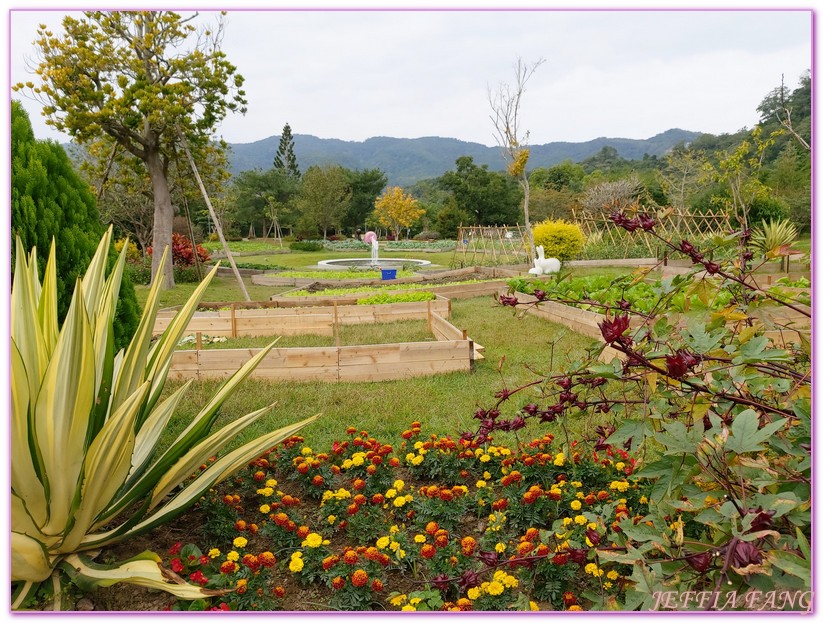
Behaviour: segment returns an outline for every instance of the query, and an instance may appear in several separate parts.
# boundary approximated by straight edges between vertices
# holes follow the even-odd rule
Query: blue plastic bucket
[[[397,269],[381,269],[382,280],[391,280],[396,279],[397,275]]]

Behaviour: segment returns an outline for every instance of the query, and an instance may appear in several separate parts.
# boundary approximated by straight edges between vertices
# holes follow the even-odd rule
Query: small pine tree
[[[74,170],[65,150],[54,141],[36,140],[27,114],[19,101],[13,101],[11,115],[11,230],[12,241],[19,235],[25,249],[37,248],[39,269],[44,270],[52,240],[56,240],[58,250],[57,261],[58,318],[61,322],[68,310],[76,280],[84,274],[102,236],[103,229],[93,196],[88,186]],[[116,348],[126,346],[137,327],[140,313],[131,281],[124,275],[114,326]],[[112,249],[109,262],[114,263],[116,255]],[[14,268],[14,257],[10,265]]]
[[[300,173],[296,157],[294,151],[294,143],[291,131],[290,125],[286,122],[281,134],[278,150],[274,159],[274,168],[296,178],[300,178]]]

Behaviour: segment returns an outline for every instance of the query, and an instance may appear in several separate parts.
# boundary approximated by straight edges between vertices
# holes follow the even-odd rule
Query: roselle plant
[[[219,408],[269,351],[264,349],[225,382],[166,450],[157,445],[191,382],[164,398],[162,394],[174,350],[215,271],[204,280],[164,333],[154,342],[150,339],[158,307],[159,280],[151,290],[138,329],[126,350],[113,351],[113,319],[127,251],[125,246],[111,274],[106,278],[106,259],[111,237],[111,228],[102,239],[83,279],[78,279],[64,324],[57,326],[55,249],[52,245],[42,284],[38,275],[35,249],[27,256],[18,238],[11,306],[11,578],[14,588],[12,608],[21,608],[44,581],[52,584],[56,610],[60,607],[61,586],[68,578],[85,590],[125,582],[167,591],[186,600],[216,594],[194,584],[175,582],[156,554],[148,551],[120,564],[104,565],[93,561],[102,548],[150,530],[180,515],[210,488],[313,419],[273,431],[209,461],[243,429],[269,411],[272,405],[242,417],[211,433]]]
[[[589,442],[597,453],[631,449],[643,457],[628,476],[635,485],[648,491],[648,512],[643,516],[617,515],[609,543],[587,533],[587,547],[570,551],[570,561],[583,567],[605,562],[627,566],[626,590],[619,599],[603,591],[589,590],[582,595],[594,609],[647,609],[659,606],[661,594],[702,594],[706,599],[666,603],[670,607],[720,609],[729,602],[741,608],[758,602],[742,596],[771,591],[809,591],[811,583],[811,403],[810,344],[803,337],[803,319],[812,315],[808,305],[758,289],[752,277],[754,254],[748,247],[748,231],[714,241],[739,247],[738,257],[726,266],[687,240],[672,242],[657,234],[655,218],[616,212],[611,220],[628,231],[642,230],[655,237],[674,255],[681,254],[693,262],[694,270],[666,281],[659,300],[647,308],[653,313],[636,314],[630,302],[604,307],[605,318],[600,325],[603,342],[621,354],[606,364],[593,358],[575,363],[567,373],[544,377],[523,387],[499,391],[495,405],[478,411],[479,428],[462,439],[485,442],[497,431],[518,430],[530,419],[559,423],[563,431],[571,418],[591,418],[600,423]],[[697,320],[675,313],[665,303],[678,293],[700,296],[707,304],[720,295],[725,304]],[[775,343],[774,329],[792,330],[788,317],[800,319],[799,343]],[[506,407],[537,386],[541,397],[504,416]],[[515,296],[502,295],[499,302],[515,307],[520,304]],[[766,253],[775,256],[787,252],[782,246]],[[568,477],[576,478],[577,466],[571,464]]]

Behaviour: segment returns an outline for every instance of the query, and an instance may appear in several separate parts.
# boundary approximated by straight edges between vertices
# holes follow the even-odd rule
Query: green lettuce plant
[[[84,277],[78,280],[63,327],[57,325],[56,251],[53,244],[41,283],[38,274],[35,249],[27,256],[18,238],[11,302],[11,578],[14,588],[12,608],[21,608],[42,583],[51,581],[58,610],[62,583],[68,578],[86,590],[123,581],[166,591],[184,599],[196,599],[210,592],[188,584],[159,565],[160,557],[149,551],[113,566],[93,562],[102,548],[149,531],[179,515],[207,491],[281,440],[290,436],[314,418],[267,433],[208,462],[243,429],[269,411],[273,404],[235,420],[215,432],[210,432],[222,404],[268,353],[264,350],[229,378],[168,448],[162,450],[157,444],[191,382],[167,396],[162,395],[174,350],[215,271],[209,274],[158,340],[150,340],[158,306],[159,280],[150,292],[140,324],[127,349],[114,351],[113,322],[127,251],[125,247],[109,277],[105,275],[107,253],[111,239],[111,228],[103,237]]]

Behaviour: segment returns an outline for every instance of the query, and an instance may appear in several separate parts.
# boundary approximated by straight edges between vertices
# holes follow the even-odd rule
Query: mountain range
[[[386,173],[390,185],[408,186],[422,179],[435,178],[454,168],[456,159],[462,156],[471,156],[478,165],[487,164],[490,170],[504,170],[505,164],[499,148],[456,139],[439,137],[408,138],[373,137],[360,142],[318,138],[312,135],[294,134],[294,150],[301,172],[314,165],[337,164],[350,169],[366,169],[377,168]],[[578,162],[596,154],[608,145],[615,148],[622,157],[629,160],[642,159],[644,155],[661,156],[680,142],[689,143],[703,133],[679,129],[670,129],[647,139],[636,139],[600,137],[586,142],[556,142],[530,146],[529,169],[552,166],[567,159]],[[265,170],[272,167],[275,154],[279,146],[280,136],[276,135],[255,142],[230,144],[230,167],[233,174],[256,168]]]

